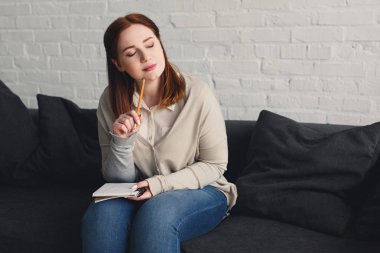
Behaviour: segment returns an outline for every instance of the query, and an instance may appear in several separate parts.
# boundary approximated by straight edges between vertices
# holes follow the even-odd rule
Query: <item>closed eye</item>
[[[136,53],[136,51],[132,52],[125,54],[129,57],[131,57],[135,55]]]

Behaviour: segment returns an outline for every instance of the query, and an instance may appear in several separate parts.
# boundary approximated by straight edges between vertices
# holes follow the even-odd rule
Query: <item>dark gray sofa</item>
[[[13,253],[52,253],[81,253],[80,224],[81,218],[91,200],[91,193],[104,182],[97,177],[92,181],[82,183],[66,181],[57,182],[55,178],[50,180],[48,175],[44,175],[45,182],[40,180],[37,184],[30,184],[15,182],[6,183],[2,182],[0,186],[0,252]],[[370,239],[357,236],[354,219],[345,233],[338,236],[321,232],[258,215],[243,214],[232,209],[231,215],[224,220],[215,230],[208,234],[182,243],[181,250],[185,253],[245,253],[249,252],[260,253],[321,253],[378,253],[380,249],[380,241],[374,237]],[[226,120],[229,149],[229,159],[228,170],[225,176],[230,182],[235,182],[246,165],[247,159],[247,152],[251,138],[252,130],[255,125],[255,121],[234,121]],[[351,128],[350,126],[307,124],[308,125],[329,132],[334,132]],[[36,109],[29,110],[38,131],[42,131],[39,125],[40,118]],[[95,110],[86,110],[85,113],[95,119]],[[96,123],[90,126],[92,132],[96,133]],[[95,133],[92,138],[97,142]],[[93,154],[100,156],[100,152]],[[99,166],[94,173],[98,173]],[[94,150],[100,151],[96,146]]]
[[[183,243],[182,247],[184,253],[222,253],[233,252],[276,253],[318,253],[322,252],[327,253],[358,253],[362,252],[371,253],[379,252],[380,248],[380,237],[365,238],[356,231],[356,224],[354,218],[344,234],[337,236],[324,233],[283,222],[277,220],[255,215],[248,215],[237,212],[232,209],[232,214],[217,227],[213,232],[198,238]],[[228,171],[225,176],[234,183],[246,165],[247,157],[251,135],[256,122],[248,121],[226,121],[229,149],[229,158]],[[341,131],[352,128],[352,126],[338,125],[312,124],[304,124],[305,126],[325,132],[332,133]],[[377,170],[380,169],[378,162],[375,166]],[[380,216],[380,211],[376,215]]]

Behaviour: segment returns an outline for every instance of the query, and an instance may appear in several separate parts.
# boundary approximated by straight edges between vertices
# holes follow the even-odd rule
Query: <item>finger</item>
[[[148,191],[147,190],[144,194],[139,197],[127,197],[129,200],[140,201],[146,200],[151,198],[152,196],[152,194]]]
[[[123,123],[128,117],[128,115],[126,114],[122,114],[118,117],[118,121],[121,123]]]
[[[139,126],[133,122],[133,123],[130,122],[134,120],[130,117],[128,117],[130,118],[123,123],[117,122],[114,125],[114,133],[117,133],[130,135],[135,133],[139,130]]]
[[[125,115],[121,115],[118,120],[119,123],[124,124],[129,121],[130,116]]]
[[[124,125],[128,130],[128,132],[132,132],[133,128],[133,124],[128,120],[126,120],[124,124]]]
[[[123,124],[122,123],[120,129],[122,132],[122,134],[127,134],[129,131],[127,127]]]
[[[134,122],[138,125],[142,124],[141,123],[140,118],[136,111],[132,110],[129,112],[129,114],[132,118],[133,117]]]
[[[117,122],[116,122],[113,127],[113,132],[118,135],[122,135],[127,133],[128,131],[128,129],[124,126],[126,125],[121,124]]]
[[[128,130],[124,124],[119,121],[121,120],[118,120],[118,121],[114,123],[113,128],[115,133],[127,133],[128,131]]]
[[[133,120],[133,117],[127,113],[125,114],[121,114],[119,117],[117,121],[123,124],[125,124],[125,122],[130,121],[132,118]]]
[[[149,185],[148,181],[144,180],[136,183],[137,187],[138,188],[142,188],[150,186]]]
[[[128,132],[132,132],[134,129],[136,125],[136,124],[133,117],[130,115],[122,115],[124,116],[120,117],[119,121],[120,123],[125,125],[128,129]]]
[[[149,188],[149,184],[148,181],[144,180],[143,181],[137,182],[134,187],[137,189],[138,188],[146,188],[146,190],[141,196],[137,197],[130,197],[129,199],[138,201],[148,199],[152,197],[152,195]]]
[[[131,126],[134,127],[136,124],[134,120],[134,118],[129,116],[128,119]]]
[[[131,132],[129,133],[133,134],[139,131],[140,127],[136,124],[136,126],[135,124]]]
[[[144,200],[149,199],[153,196],[152,195],[149,191],[147,191],[139,197],[136,198],[139,200]]]

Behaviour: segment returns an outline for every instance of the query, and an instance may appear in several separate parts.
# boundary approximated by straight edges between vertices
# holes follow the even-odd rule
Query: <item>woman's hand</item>
[[[123,138],[127,138],[135,133],[140,129],[141,121],[141,116],[139,117],[135,111],[133,110],[132,110],[128,112],[123,114],[122,114],[117,118],[113,124],[113,131],[112,131],[115,135]]]
[[[136,182],[137,188],[145,188],[146,190],[141,196],[137,197],[129,197],[126,199],[138,201],[146,200],[152,198],[152,194],[150,190],[148,181],[144,180],[145,181],[141,181],[137,183]]]

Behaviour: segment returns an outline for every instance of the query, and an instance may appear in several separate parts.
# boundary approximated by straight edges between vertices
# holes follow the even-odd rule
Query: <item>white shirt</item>
[[[160,107],[157,105],[149,108],[143,100],[141,102],[141,107],[140,112],[142,116],[142,121],[140,126],[139,135],[148,141],[152,146],[156,143],[170,130],[182,109],[184,105],[184,99],[181,99],[175,104],[165,107]],[[136,90],[133,96],[133,104],[136,110],[138,104],[139,94]]]

